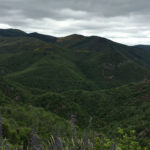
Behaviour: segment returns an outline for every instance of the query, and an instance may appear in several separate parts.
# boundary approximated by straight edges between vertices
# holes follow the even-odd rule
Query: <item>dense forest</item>
[[[8,29],[6,30],[0,29],[0,145],[1,149],[26,149],[65,150],[129,150],[150,150],[150,69],[150,51],[149,46],[140,45],[134,46],[126,46],[101,37],[93,36],[88,37],[76,34],[60,38],[34,33],[28,34],[22,31],[15,29]]]

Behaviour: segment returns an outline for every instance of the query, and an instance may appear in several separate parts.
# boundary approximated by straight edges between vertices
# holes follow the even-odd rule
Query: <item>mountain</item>
[[[17,37],[26,36],[27,34],[23,31],[16,29],[0,29],[0,36],[13,37]]]
[[[0,51],[3,58],[0,62],[1,70],[7,79],[18,83],[24,86],[29,88],[33,88],[42,89],[46,91],[50,90],[54,92],[79,89],[88,90],[92,90],[110,88],[120,86],[127,83],[141,81],[145,79],[149,79],[150,75],[149,70],[145,66],[138,63],[131,58],[133,57],[129,57],[134,49],[130,47],[115,43],[109,40],[99,37],[86,37],[79,35],[72,35],[67,37],[61,38],[56,39],[50,36],[48,36],[50,39],[54,39],[57,41],[50,40],[50,42],[45,42],[45,40],[42,40],[48,37],[43,35],[33,33],[31,38],[27,36],[21,37],[12,37],[14,38],[6,37],[1,37],[0,44]],[[139,58],[136,56],[137,60]]]
[[[146,50],[150,50],[150,45],[137,45],[135,46]]]
[[[78,128],[82,129],[88,126],[89,118],[92,117],[91,128],[97,132],[102,132],[109,136],[115,135],[115,129],[119,126],[128,131],[133,129],[136,130],[137,138],[140,133],[145,131],[145,128],[150,128],[149,118],[150,94],[149,96],[150,82],[150,59],[149,61],[150,51],[134,46],[126,46],[101,37],[93,36],[88,37],[75,34],[61,38],[35,33],[28,34],[22,31],[14,29],[2,30],[1,28],[0,33],[0,102],[2,106],[0,108],[5,121],[3,125],[6,129],[5,133],[7,138],[14,139],[11,137],[13,131],[14,136],[17,136],[17,128],[20,132],[19,136],[21,139],[21,134],[27,136],[25,132],[31,130],[34,125],[40,136],[47,138],[48,134],[52,130],[57,131],[53,125],[54,121],[57,125],[56,126],[62,130],[62,127],[66,129],[66,134],[70,134],[71,129],[68,122],[71,114],[76,116]],[[143,144],[149,143],[145,139],[149,137],[149,133],[139,138]],[[49,127],[43,125],[48,123],[45,121],[51,122]],[[26,120],[20,121],[22,115]],[[43,129],[40,125],[40,120],[42,120]],[[33,123],[31,125],[29,119],[33,119]],[[13,119],[14,125],[10,124]],[[15,128],[12,132],[10,128]],[[31,111],[31,117],[30,115],[28,111]],[[10,142],[17,142],[17,140]]]
[[[57,38],[52,36],[40,34],[35,32],[33,33],[28,34],[29,37],[37,38],[38,39],[46,42],[50,42],[55,43],[57,39]]]

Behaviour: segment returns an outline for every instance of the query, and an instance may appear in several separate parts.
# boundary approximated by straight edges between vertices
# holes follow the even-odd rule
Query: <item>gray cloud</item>
[[[0,28],[6,28],[10,27],[17,28],[30,32],[36,31],[41,33],[50,34],[57,36],[64,36],[68,34],[76,33],[88,35],[95,35],[104,36],[118,42],[122,42],[128,44],[140,44],[138,43],[146,44],[150,44],[149,38],[150,24],[150,12],[149,14],[150,0],[0,0]]]

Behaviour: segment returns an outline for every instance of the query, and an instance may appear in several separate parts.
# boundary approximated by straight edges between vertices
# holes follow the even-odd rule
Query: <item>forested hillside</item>
[[[150,136],[150,91],[150,51],[137,46],[128,46],[116,43],[105,38],[93,36],[89,37],[74,34],[69,36],[60,38],[34,33],[28,34],[22,31],[14,29],[2,30],[1,28],[0,33],[0,108],[2,123],[1,127],[2,133],[1,137],[8,139],[9,144],[23,146],[25,150],[30,143],[30,138],[33,130],[37,132],[39,138],[48,141],[51,135],[58,135],[64,138],[72,138],[72,125],[70,122],[71,116],[75,117],[75,123],[79,135],[78,139],[82,138],[85,128],[91,139],[93,131],[97,135],[102,135],[111,141],[109,147],[113,143],[113,139],[116,135],[118,129],[120,134],[126,134],[130,137],[130,132],[134,130],[134,137],[138,147],[146,147],[150,142],[149,138]],[[97,138],[97,147],[100,145],[99,138]],[[117,140],[122,144],[120,139]]]

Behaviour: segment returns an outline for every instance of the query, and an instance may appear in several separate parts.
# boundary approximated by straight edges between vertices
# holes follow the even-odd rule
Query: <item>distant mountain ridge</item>
[[[150,45],[136,45],[136,47],[141,48],[146,50],[150,50]]]
[[[16,29],[0,29],[0,36],[13,37],[25,36],[28,34],[23,31]]]
[[[150,53],[143,55],[143,59],[141,54],[142,50],[134,47],[131,47],[116,43],[110,40],[96,36],[92,36],[88,37],[76,34],[61,38],[58,38],[46,35],[35,33],[26,34],[25,32],[19,30],[13,29],[9,29],[7,30],[0,30],[0,51],[3,58],[0,62],[0,65],[7,76],[10,80],[16,81],[28,87],[37,88],[41,88],[40,86],[43,84],[45,90],[60,91],[66,90],[70,88],[75,89],[82,88],[80,89],[90,90],[110,88],[120,86],[127,83],[140,81],[150,78],[150,72],[148,68],[150,65],[149,59],[145,59]],[[5,55],[9,55],[9,57],[3,57],[3,52]],[[14,63],[16,69],[11,69]],[[31,86],[30,80],[34,81]],[[31,78],[34,76],[33,80]],[[40,80],[42,82],[37,82]]]

